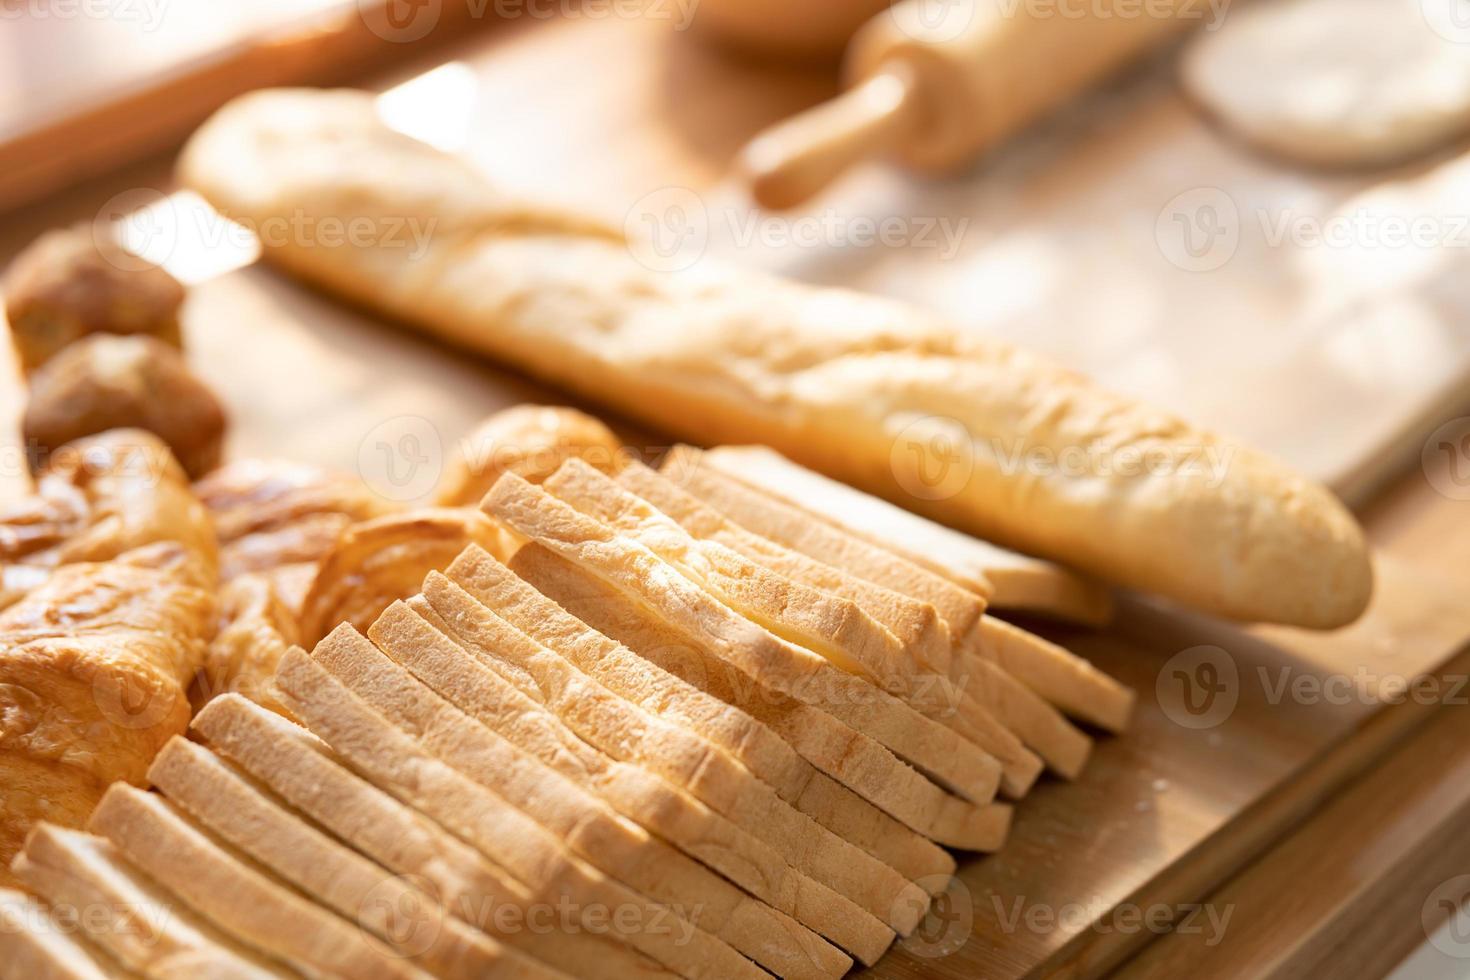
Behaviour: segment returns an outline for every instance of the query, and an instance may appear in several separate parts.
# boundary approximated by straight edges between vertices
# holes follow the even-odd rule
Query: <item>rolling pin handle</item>
[[[897,62],[872,75],[867,80],[834,99],[763,131],[743,151],[739,166],[760,206],[777,211],[793,207],[814,196],[854,163],[901,140],[913,125],[914,96],[912,74],[905,66]]]

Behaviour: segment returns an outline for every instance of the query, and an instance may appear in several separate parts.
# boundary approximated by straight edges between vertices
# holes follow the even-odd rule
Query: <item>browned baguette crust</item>
[[[181,179],[232,218],[259,223],[289,215],[414,219],[434,229],[421,255],[393,242],[364,247],[285,243],[267,252],[272,261],[342,294],[698,442],[767,444],[808,466],[998,543],[1061,561],[1122,585],[1159,593],[1227,616],[1326,628],[1350,622],[1366,607],[1373,579],[1361,528],[1330,493],[1275,461],[1089,383],[1078,375],[906,305],[848,291],[816,288],[705,262],[683,273],[660,273],[641,265],[625,238],[593,223],[499,196],[469,165],[387,129],[364,92],[255,92],[225,107],[194,136],[181,161]],[[926,471],[954,461],[935,458],[935,428],[958,437],[953,484],[931,493]]]

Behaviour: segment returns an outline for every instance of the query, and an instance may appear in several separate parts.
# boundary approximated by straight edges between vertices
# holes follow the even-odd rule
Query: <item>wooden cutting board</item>
[[[813,208],[818,224],[764,224],[724,180],[725,164],[750,132],[831,92],[830,78],[717,58],[654,23],[576,19],[515,24],[431,62],[376,80],[387,119],[442,146],[467,152],[508,184],[670,230],[694,228],[696,249],[801,276],[908,296],[951,311],[967,327],[1016,338],[1128,389],[1242,435],[1347,488],[1376,486],[1403,452],[1417,459],[1426,421],[1440,420],[1467,358],[1453,269],[1419,278],[1415,258],[1372,288],[1333,257],[1268,251],[1243,224],[1235,254],[1213,271],[1181,268],[1158,229],[1170,199],[1204,182],[1269,209],[1294,203],[1326,213],[1370,187],[1366,179],[1304,177],[1248,158],[1203,127],[1166,84],[1168,65],[1160,64],[960,179],[924,184],[872,167]],[[1072,785],[1048,781],[1020,806],[1013,841],[1001,855],[964,862],[957,886],[921,932],[868,973],[885,978],[1096,976],[1148,943],[1165,914],[1199,900],[1410,734],[1435,709],[1414,702],[1384,707],[1375,680],[1445,673],[1470,634],[1462,570],[1470,565],[1470,524],[1439,473],[1415,471],[1395,483],[1394,506],[1369,513],[1369,531],[1383,551],[1378,601],[1359,626],[1325,638],[1286,630],[1243,630],[1134,600],[1106,633],[1041,628],[1141,691],[1138,724],[1126,737],[1102,741],[1086,776]],[[192,361],[233,409],[232,455],[278,455],[361,469],[412,434],[419,462],[434,474],[458,437],[487,412],[521,400],[564,401],[565,397],[314,295],[250,263],[251,251],[210,233],[209,215],[179,196],[168,205],[173,231],[148,246],[194,286],[185,321]],[[45,227],[92,215],[119,191],[169,190],[165,160],[82,186],[62,200],[17,215],[0,233],[0,259]],[[952,253],[919,243],[912,222],[887,247],[856,244],[854,229],[894,216],[969,217]],[[1458,173],[1452,160],[1407,175],[1436,182]],[[660,435],[623,428],[633,442],[656,453]],[[9,386],[0,409],[17,411],[21,392]]]

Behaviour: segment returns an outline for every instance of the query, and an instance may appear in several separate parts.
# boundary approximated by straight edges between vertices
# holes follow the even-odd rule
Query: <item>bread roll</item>
[[[386,128],[365,92],[286,90],[248,94],[225,107],[194,136],[181,159],[181,179],[231,217],[251,225],[299,217],[373,222],[380,231],[371,244],[282,240],[267,249],[268,258],[294,273],[445,339],[505,361],[695,442],[761,442],[810,467],[1000,544],[1059,561],[1125,586],[1151,591],[1227,616],[1326,628],[1348,623],[1362,612],[1371,593],[1371,565],[1360,527],[1331,494],[1277,462],[1091,384],[1028,353],[968,333],[907,305],[839,289],[817,289],[704,261],[679,274],[655,271],[637,259],[645,251],[607,227],[500,195],[467,164]],[[415,242],[404,232],[410,221],[423,235]]]

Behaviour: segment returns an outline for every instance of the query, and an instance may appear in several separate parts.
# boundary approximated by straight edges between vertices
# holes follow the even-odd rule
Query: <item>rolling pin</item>
[[[845,71],[850,85],[844,95],[766,130],[745,147],[739,165],[760,205],[775,209],[793,207],[817,193],[851,164],[876,152],[891,151],[912,168],[933,173],[959,168],[1132,59],[1212,15],[1220,0],[904,0],[863,25],[849,46]]]

